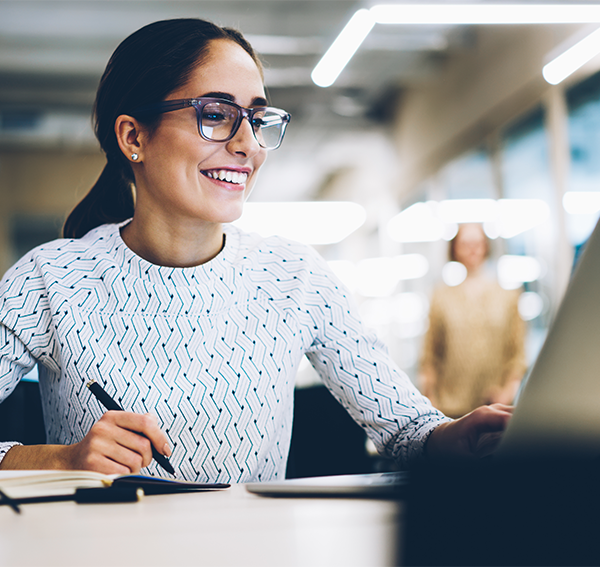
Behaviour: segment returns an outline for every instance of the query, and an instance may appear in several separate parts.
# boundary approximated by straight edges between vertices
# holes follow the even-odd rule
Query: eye
[[[261,128],[268,124],[261,118],[259,117],[254,117],[252,120],[252,124],[254,128]]]
[[[213,126],[233,121],[235,121],[237,114],[237,110],[229,105],[217,103],[211,103],[213,104],[208,104],[203,108],[202,115],[202,119],[203,123],[213,125]]]
[[[225,113],[214,110],[207,111],[206,109],[203,113],[202,118],[203,121],[217,123],[227,120],[227,117]]]

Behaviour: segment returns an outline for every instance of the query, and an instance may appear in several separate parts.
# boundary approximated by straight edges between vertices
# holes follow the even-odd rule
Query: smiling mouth
[[[208,170],[202,171],[202,174],[209,178],[234,184],[240,185],[246,183],[248,177],[248,173],[224,169],[219,170]]]

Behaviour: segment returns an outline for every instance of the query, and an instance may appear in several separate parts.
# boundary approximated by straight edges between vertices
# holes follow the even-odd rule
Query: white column
[[[554,312],[558,305],[568,284],[572,268],[573,258],[573,249],[568,240],[566,231],[565,212],[562,202],[563,196],[568,189],[568,183],[570,163],[570,151],[568,131],[568,113],[564,89],[560,84],[549,89],[545,97],[547,131],[549,136],[549,156],[554,189],[553,193],[554,197],[551,207],[555,238],[554,244],[555,248],[554,261],[551,267],[554,273],[552,296],[552,307]]]

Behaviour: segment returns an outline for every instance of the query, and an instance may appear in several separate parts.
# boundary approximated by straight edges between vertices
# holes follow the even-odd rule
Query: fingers
[[[156,417],[149,414],[143,415],[119,411],[109,411],[92,427],[84,439],[79,443],[73,446],[73,468],[89,469],[110,474],[120,474],[137,473],[152,461],[152,444],[161,453],[169,456],[171,452],[167,436],[159,429]]]
[[[472,411],[456,421],[457,425],[462,428],[471,432],[480,432],[504,430],[512,414],[512,407],[499,404],[492,404],[494,405],[482,406]]]
[[[137,414],[129,412],[108,412],[104,415],[114,420],[119,427],[137,433],[136,437],[142,436],[146,438],[159,452],[167,457],[171,455],[171,450],[168,438],[164,432],[158,426],[158,421],[155,415],[149,414]]]
[[[497,447],[499,443],[513,412],[513,407],[502,404],[495,404],[488,406],[483,406],[452,422],[443,424],[431,434],[427,444],[427,453],[433,457],[454,458],[465,458],[469,459],[485,457],[492,453]]]

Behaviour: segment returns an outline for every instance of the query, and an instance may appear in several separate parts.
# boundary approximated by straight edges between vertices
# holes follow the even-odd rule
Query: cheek
[[[267,158],[268,154],[267,150],[263,149],[261,149],[259,153],[257,155],[254,161],[255,173],[260,169],[265,162]]]

